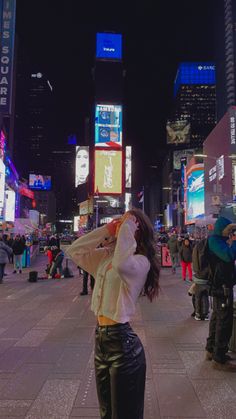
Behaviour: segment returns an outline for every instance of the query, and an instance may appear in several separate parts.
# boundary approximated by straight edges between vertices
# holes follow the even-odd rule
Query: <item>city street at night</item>
[[[29,283],[27,269],[20,275],[13,275],[9,264],[4,282],[1,286],[0,302],[1,306],[0,333],[0,418],[41,419],[46,418],[63,419],[76,417],[81,418],[99,418],[98,404],[96,394],[93,361],[93,342],[95,319],[90,309],[90,296],[79,296],[83,281],[74,265],[74,278],[51,280],[40,280],[36,283]],[[144,344],[147,360],[147,374],[145,398],[145,419],[172,418],[235,418],[236,400],[236,375],[217,371],[212,368],[211,361],[204,361],[204,348],[209,322],[195,321],[190,315],[192,311],[191,298],[186,294],[190,284],[182,282],[179,271],[174,277],[169,269],[162,270],[160,297],[152,304],[144,297],[140,297],[136,315],[132,324]],[[38,256],[35,267],[42,274],[45,266],[45,256]]]

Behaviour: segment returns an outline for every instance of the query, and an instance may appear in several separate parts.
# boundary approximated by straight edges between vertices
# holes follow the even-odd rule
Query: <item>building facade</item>
[[[234,106],[236,103],[236,4],[234,0],[224,0],[221,5],[221,9],[219,9],[217,14],[219,17],[217,28],[218,37],[217,60],[217,119],[220,120],[227,111],[230,106]]]

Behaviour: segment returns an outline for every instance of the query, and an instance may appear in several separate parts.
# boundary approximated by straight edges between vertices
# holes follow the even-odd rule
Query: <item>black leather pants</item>
[[[210,321],[209,328],[209,335],[207,339],[207,343],[206,348],[207,351],[213,353],[213,359],[218,362],[222,363],[226,362],[225,354],[227,353],[228,349],[228,345],[232,334],[233,320],[233,290],[230,290],[230,294],[227,300],[223,295],[215,296],[213,298],[213,310]]]
[[[139,338],[134,332],[129,323],[117,324],[110,326],[97,326],[95,337],[95,368],[97,391],[100,408],[100,414],[102,419],[143,419],[146,364],[144,349]]]

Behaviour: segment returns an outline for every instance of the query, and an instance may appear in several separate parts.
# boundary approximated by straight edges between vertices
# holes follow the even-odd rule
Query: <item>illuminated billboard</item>
[[[196,149],[186,149],[184,150],[175,150],[173,153],[173,166],[174,170],[180,170],[181,168],[181,160],[184,158],[186,158],[187,163],[192,158],[196,151],[194,150]]]
[[[75,187],[76,187],[87,182],[89,173],[89,147],[87,146],[76,146],[76,151],[75,172]]]
[[[125,211],[128,211],[132,209],[132,194],[130,193],[125,193]]]
[[[5,193],[5,166],[2,160],[0,158],[0,208],[2,208],[4,207]]]
[[[119,105],[97,104],[95,110],[95,147],[116,147],[121,148],[122,144],[122,107],[123,106]]]
[[[123,158],[121,150],[105,150],[95,149],[95,161],[94,184],[94,192],[98,192],[100,194],[105,194],[109,195],[116,194],[120,194],[123,192],[122,177],[122,168]]]
[[[188,224],[195,223],[199,219],[203,218],[205,214],[204,193],[204,168],[203,164],[195,164],[186,170],[186,206],[185,223]]]
[[[80,221],[80,216],[74,216],[73,229],[74,232],[78,232],[79,231]]]
[[[174,87],[174,93],[176,97],[180,85],[212,85],[216,84],[216,68],[215,63],[211,62],[185,62],[180,64],[178,69]]]
[[[47,176],[32,174],[30,174],[29,177],[29,188],[33,190],[51,190],[51,176]]]
[[[5,200],[6,198],[5,205],[5,221],[10,222],[14,222],[15,220],[15,210],[16,194],[15,192],[10,190],[6,190],[5,195]]]
[[[168,121],[167,124],[166,128],[167,132],[167,143],[170,144],[180,144],[189,143],[190,141],[190,124],[188,121],[179,119],[178,120],[172,121]]]
[[[109,33],[97,33],[96,36],[96,58],[102,60],[116,61],[122,59],[122,36],[121,34]]]
[[[3,131],[4,130],[1,130],[0,135],[0,157],[3,161],[4,159],[6,148],[6,137]]]
[[[132,147],[130,146],[126,146],[125,151],[126,149],[125,164],[125,187],[127,188],[131,188],[132,184]]]

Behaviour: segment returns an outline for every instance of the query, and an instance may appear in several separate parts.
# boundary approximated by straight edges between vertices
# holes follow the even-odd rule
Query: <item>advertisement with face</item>
[[[76,146],[76,152],[75,173],[75,187],[76,187],[87,182],[89,173],[89,147],[87,146]]]
[[[5,166],[2,160],[0,158],[0,208],[2,208],[4,207],[5,193]]]
[[[205,214],[204,193],[204,168],[203,164],[195,164],[188,169],[186,175],[186,181],[187,185],[186,194],[186,218],[185,223],[188,224],[195,223],[199,219],[203,218]]]
[[[5,205],[5,221],[10,222],[14,222],[15,220],[15,205],[16,195],[14,191],[7,190],[5,193],[5,200],[6,198]]]
[[[94,193],[98,190],[100,194],[105,194],[109,195],[122,193],[122,162],[123,164],[122,151],[120,150],[103,150],[95,149],[95,164],[94,187]]]
[[[122,144],[122,106],[118,105],[97,104],[95,110],[95,147],[113,147],[121,148]]]
[[[178,144],[189,143],[190,141],[190,123],[186,120],[176,119],[178,120],[172,121],[168,121],[167,124],[166,128],[167,132],[167,143],[170,144]]]
[[[126,146],[126,150],[125,165],[125,184],[126,188],[131,188],[132,184],[131,179],[132,181],[132,147],[130,146]]]

